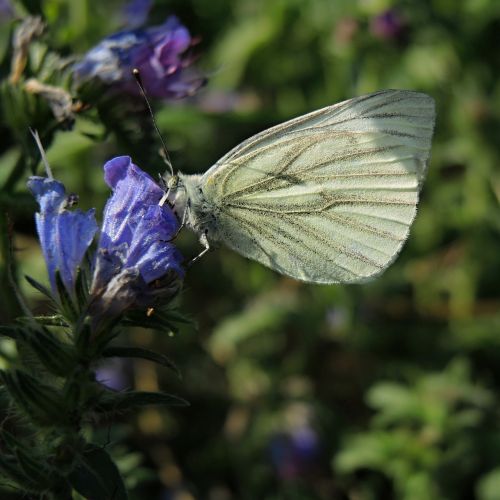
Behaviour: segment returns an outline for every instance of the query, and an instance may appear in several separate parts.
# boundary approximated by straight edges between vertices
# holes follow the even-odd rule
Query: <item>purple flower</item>
[[[386,10],[386,11],[378,15],[371,20],[370,29],[373,35],[377,37],[377,38],[389,40],[398,38],[403,32],[405,25],[404,21],[400,15],[394,10]]]
[[[90,288],[91,302],[90,313],[94,318],[94,327],[105,318],[113,319],[129,307],[153,305],[157,299],[171,298],[179,289],[184,273],[181,254],[169,241],[176,234],[179,224],[169,206],[158,206],[164,191],[147,175],[131,162],[130,157],[116,157],[104,165],[106,181],[114,191],[105,208],[99,242],[94,261],[92,282]],[[93,209],[86,212],[68,209],[75,200],[74,195],[67,197],[63,184],[50,178],[31,177],[27,184],[40,205],[40,212],[36,214],[36,224],[53,292],[57,295],[56,282],[56,270],[60,273],[62,282],[71,296],[75,299],[75,279],[78,268],[97,230]]]
[[[168,206],[158,206],[163,191],[152,178],[132,163],[130,156],[115,157],[104,165],[105,180],[114,191],[104,210],[104,219],[99,242],[91,291],[94,301],[94,311],[96,315],[105,314],[109,317],[114,317],[130,306],[139,305],[151,305],[158,298],[163,298],[174,295],[178,291],[184,272],[182,265],[183,258],[179,251],[169,241],[179,228],[178,220]]]
[[[85,253],[97,230],[93,209],[86,212],[79,210],[67,210],[75,201],[74,194],[68,197],[64,187],[60,182],[47,178],[32,176],[28,182],[28,186],[40,205],[40,212],[35,215],[37,229],[47,267],[50,282],[53,293],[57,296],[56,277],[56,271],[60,272],[60,277],[68,293],[74,297],[74,290],[76,274]]]
[[[158,98],[180,98],[192,94],[203,85],[205,79],[196,74],[189,74],[187,68],[192,63],[192,59],[182,54],[193,44],[189,32],[176,17],[172,16],[159,26],[119,32],[106,38],[87,53],[81,61],[74,66],[74,74],[77,85],[94,78],[123,91],[133,94],[138,94],[139,90],[132,74],[134,68],[139,69],[142,80],[148,95]]]
[[[8,0],[0,0],[0,24],[9,21],[14,18],[15,13],[12,5],[10,1]]]
[[[279,477],[284,480],[292,480],[308,474],[314,467],[320,454],[320,444],[318,434],[314,427],[312,420],[313,416],[311,408],[307,405],[295,403],[288,408],[287,415],[288,425],[272,436],[269,444],[270,458]]]
[[[276,435],[271,439],[269,448],[272,462],[280,478],[284,480],[291,480],[304,475],[308,473],[313,466],[319,454],[318,437],[315,431],[309,428],[301,428],[288,433],[280,433]]]
[[[130,379],[129,373],[130,369],[130,361],[120,358],[108,358],[103,361],[96,367],[95,376],[97,381],[106,387],[116,391],[121,391],[127,389],[132,385]]]
[[[123,11],[123,16],[125,23],[126,27],[133,29],[137,28],[143,25],[146,21],[153,4],[153,0],[131,0],[124,6]]]

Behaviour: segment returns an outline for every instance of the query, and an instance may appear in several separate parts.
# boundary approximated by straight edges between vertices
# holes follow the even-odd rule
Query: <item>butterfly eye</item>
[[[170,177],[167,182],[167,188],[171,190],[176,190],[179,184],[179,179],[177,175],[174,175]]]

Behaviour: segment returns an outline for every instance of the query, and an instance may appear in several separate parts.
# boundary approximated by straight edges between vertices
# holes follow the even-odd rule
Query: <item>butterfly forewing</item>
[[[284,123],[254,136],[232,150],[203,176],[204,195],[218,210],[218,233],[216,237],[231,248],[282,273],[305,281],[326,283],[362,281],[380,273],[394,260],[406,238],[415,215],[419,189],[427,166],[434,123],[434,102],[427,95],[414,92],[393,90],[380,92],[346,101]]]

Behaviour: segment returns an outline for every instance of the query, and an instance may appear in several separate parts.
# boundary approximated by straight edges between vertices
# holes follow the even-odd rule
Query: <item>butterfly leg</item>
[[[176,239],[180,232],[182,230],[186,223],[188,208],[187,204],[184,209],[182,218],[179,226],[173,236],[168,240],[166,241],[171,242]]]
[[[205,230],[201,235],[199,239],[200,244],[205,248],[198,254],[198,255],[193,258],[186,264],[186,268],[189,268],[197,261],[207,253],[212,250],[207,237],[208,230]]]

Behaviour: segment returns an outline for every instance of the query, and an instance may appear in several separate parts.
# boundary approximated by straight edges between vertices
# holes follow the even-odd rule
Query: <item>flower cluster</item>
[[[91,288],[91,295],[94,299],[94,314],[105,314],[114,316],[130,306],[147,306],[155,303],[159,298],[164,299],[172,296],[177,292],[184,273],[181,254],[170,241],[177,231],[179,226],[178,220],[168,206],[157,205],[164,193],[162,189],[145,173],[132,163],[130,156],[115,157],[104,165],[105,180],[114,191],[104,210],[104,219],[100,236]]]
[[[107,85],[132,94],[137,94],[139,90],[132,74],[132,69],[138,69],[147,93],[154,98],[181,98],[192,94],[205,83],[205,79],[195,73],[190,74],[187,70],[194,60],[184,54],[193,42],[189,32],[175,16],[171,16],[162,25],[119,32],[104,39],[87,53],[74,67],[74,78],[78,85],[95,78]]]
[[[52,292],[57,296],[56,273],[59,273],[60,278],[66,290],[70,296],[75,297],[75,281],[77,270],[97,230],[97,226],[93,209],[86,212],[79,210],[68,210],[76,203],[76,198],[73,194],[68,196],[62,183],[50,178],[34,176],[28,180],[28,186],[39,203],[40,211],[35,217],[37,230],[48,271]]]
[[[149,176],[132,163],[130,157],[122,156],[108,161],[104,167],[106,183],[114,190],[106,205],[97,250],[93,259],[89,309],[95,325],[106,319],[114,318],[131,307],[153,305],[159,299],[165,300],[173,296],[179,289],[184,273],[181,254],[170,241],[178,229],[178,221],[168,206],[158,206],[164,191]],[[74,195],[67,195],[63,185],[56,180],[33,176],[27,184],[40,205],[40,212],[36,214],[36,223],[53,293],[60,298],[60,291],[57,285],[58,274],[68,296],[75,298],[75,279],[83,258],[97,231],[93,209],[86,212],[70,209],[76,200]]]

